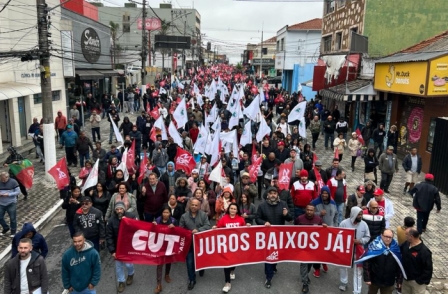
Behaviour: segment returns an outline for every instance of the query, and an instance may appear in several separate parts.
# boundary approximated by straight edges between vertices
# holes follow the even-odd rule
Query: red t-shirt
[[[380,213],[382,213],[382,215],[385,215],[385,200],[384,197],[382,201],[377,201],[378,205],[378,210],[379,208]]]
[[[231,218],[229,214],[225,214],[217,223],[217,227],[220,228],[232,228],[237,227],[246,226],[246,223],[244,218],[240,216],[237,215],[233,218]]]

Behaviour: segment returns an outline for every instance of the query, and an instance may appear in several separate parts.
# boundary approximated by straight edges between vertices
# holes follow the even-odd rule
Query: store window
[[[322,38],[323,44],[323,52],[326,53],[324,52],[329,52],[331,51],[332,43],[332,35],[330,35]]]
[[[341,50],[342,46],[342,32],[338,32],[337,34],[336,32],[335,46],[335,50],[337,51]]]
[[[61,99],[61,91],[52,91],[52,101],[60,101]],[[33,95],[34,104],[42,104],[42,97],[41,93],[38,93]]]
[[[430,122],[428,135],[427,142],[426,151],[432,153],[433,144],[435,131],[436,125],[436,117],[431,117]]]
[[[335,0],[327,0],[326,2],[325,11],[326,13],[324,14],[328,14],[333,12],[335,8]]]

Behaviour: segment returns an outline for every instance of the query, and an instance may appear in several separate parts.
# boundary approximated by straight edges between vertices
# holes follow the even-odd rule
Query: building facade
[[[246,60],[245,62],[250,64],[250,71],[257,76],[259,76],[261,72],[266,78],[267,76],[274,77],[277,75],[275,69],[276,40],[275,36],[257,44],[247,44],[245,52]],[[262,54],[262,47],[264,50]]]
[[[317,18],[290,26],[286,26],[277,31],[276,42],[275,69],[282,73],[282,87],[291,93],[296,92],[301,88],[301,84],[312,78],[312,70],[310,65],[314,65],[319,57],[319,46],[321,37],[322,19]],[[302,89],[304,96],[308,98],[313,98],[315,93],[308,87]]]
[[[0,65],[0,153],[4,152],[11,145],[18,147],[31,143],[31,139],[28,135],[28,129],[35,116],[39,121],[42,117],[42,104],[40,78],[41,72],[37,58],[27,62],[21,62],[20,56],[16,58],[3,59]],[[38,46],[37,15],[36,6],[12,6],[6,6],[1,15],[0,38],[0,52],[32,50]],[[55,117],[58,110],[66,109],[66,96],[62,60],[56,53],[50,57],[50,64],[53,105],[53,116]],[[60,33],[61,8],[57,7],[52,10],[50,33],[52,33],[51,39],[53,48],[62,48]],[[50,8],[60,4],[59,0],[50,0],[46,2]]]

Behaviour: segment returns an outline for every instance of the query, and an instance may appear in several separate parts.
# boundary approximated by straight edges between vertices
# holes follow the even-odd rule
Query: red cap
[[[360,193],[365,193],[365,189],[363,185],[359,185],[361,186],[358,186],[357,191],[362,192]]]
[[[285,146],[285,143],[283,141],[279,141],[277,144],[277,146]]]
[[[300,178],[304,177],[308,177],[308,171],[304,169],[303,168],[300,172]]]
[[[429,173],[428,172],[425,176],[425,180],[429,180],[433,181],[434,179],[434,175]]]
[[[375,196],[379,196],[384,195],[384,191],[382,189],[378,188],[376,188],[373,194]]]

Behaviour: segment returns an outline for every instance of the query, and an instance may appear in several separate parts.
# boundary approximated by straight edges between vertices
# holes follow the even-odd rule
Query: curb
[[[52,220],[54,216],[58,213],[63,201],[61,198],[56,204],[35,223],[33,224],[36,229],[37,230],[41,228],[47,224],[48,222]],[[9,258],[6,258],[10,255],[11,249],[11,245],[8,245],[7,248],[0,253],[0,267],[2,267],[6,263]]]

